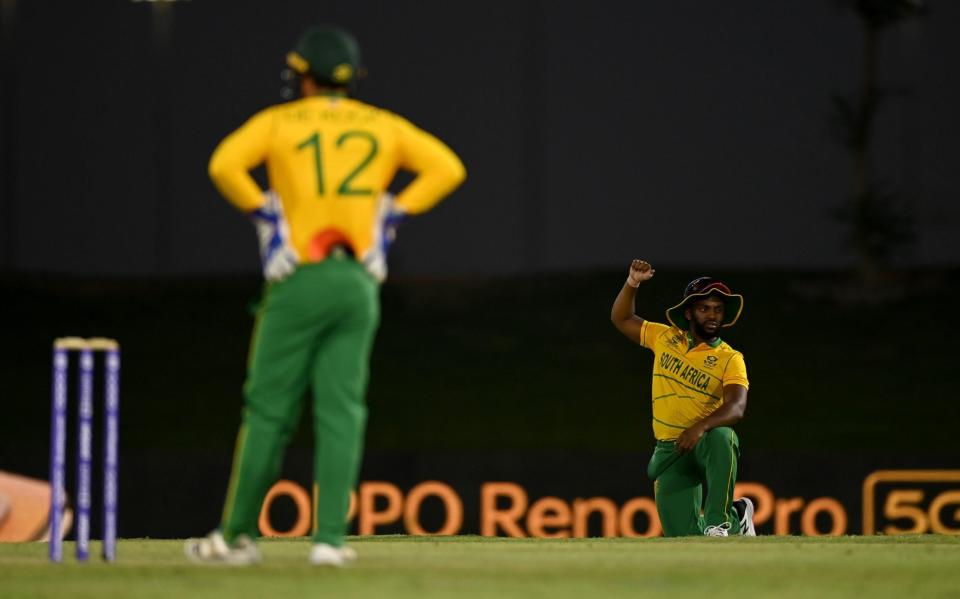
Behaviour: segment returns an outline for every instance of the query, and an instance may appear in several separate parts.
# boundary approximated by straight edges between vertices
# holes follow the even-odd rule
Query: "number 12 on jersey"
[[[370,132],[357,130],[347,130],[336,139],[335,146],[338,150],[344,148],[347,143],[353,144],[358,143],[366,144],[367,153],[342,180],[337,188],[337,194],[344,196],[368,196],[373,194],[373,190],[368,187],[355,187],[353,182],[369,165],[378,152],[379,146],[377,139]],[[317,192],[319,196],[325,196],[324,158],[322,148],[320,132],[316,132],[296,146],[298,150],[313,150],[313,155],[317,181]]]

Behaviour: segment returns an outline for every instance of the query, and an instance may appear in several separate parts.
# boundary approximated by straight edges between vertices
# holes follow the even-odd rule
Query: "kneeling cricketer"
[[[646,320],[636,315],[634,305],[637,288],[654,276],[655,271],[647,261],[633,259],[625,283],[614,303],[611,314],[612,322],[625,336],[654,352],[652,395],[653,430],[657,441],[647,472],[654,483],[656,505],[665,537],[697,535],[725,537],[732,534],[755,536],[753,521],[754,506],[750,498],[733,499],[739,455],[739,439],[732,427],[742,419],[747,404],[748,380],[743,355],[720,338],[721,329],[735,325],[743,308],[743,296],[732,292],[723,282],[710,277],[700,277],[690,282],[684,290],[682,301],[666,312],[669,325]]]

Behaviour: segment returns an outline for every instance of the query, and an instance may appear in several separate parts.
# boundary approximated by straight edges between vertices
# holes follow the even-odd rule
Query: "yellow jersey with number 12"
[[[737,384],[750,388],[743,355],[718,338],[713,344],[700,343],[695,346],[689,333],[664,324],[644,321],[641,328],[641,344],[654,352],[652,395],[653,429],[656,440],[675,440],[682,431],[718,409],[723,402],[723,389],[724,385]]]
[[[395,199],[395,206],[408,214],[417,214],[430,209],[465,179],[465,169],[458,157],[441,141],[397,115],[350,98],[335,96],[313,96],[270,107],[258,113],[222,141],[210,158],[209,173],[220,192],[239,209],[249,213],[264,204],[263,193],[248,171],[265,162],[270,186],[279,196],[289,225],[291,243],[302,259],[309,255],[308,247],[315,234],[334,227],[346,235],[358,257],[364,256],[374,245],[382,195],[399,169],[411,171],[417,176]]]

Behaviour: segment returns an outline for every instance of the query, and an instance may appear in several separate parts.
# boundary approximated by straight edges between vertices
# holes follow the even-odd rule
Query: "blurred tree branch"
[[[871,142],[876,113],[883,100],[895,94],[904,94],[905,90],[882,90],[877,86],[878,39],[882,30],[904,20],[926,14],[923,0],[836,0],[840,4],[853,10],[860,19],[863,30],[863,58],[859,90],[852,95],[836,94],[832,95],[833,111],[831,122],[839,141],[852,153],[854,160],[854,192],[852,200],[844,204],[835,214],[850,229],[850,240],[857,254],[859,277],[867,285],[877,283],[897,248],[914,240],[912,220],[897,189],[884,189],[874,179],[871,161]]]

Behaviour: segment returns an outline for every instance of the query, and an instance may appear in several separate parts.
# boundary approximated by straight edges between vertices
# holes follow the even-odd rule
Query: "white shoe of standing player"
[[[188,539],[185,544],[185,553],[190,560],[196,563],[218,563],[238,566],[255,564],[260,562],[261,558],[255,543],[247,535],[239,535],[235,540],[232,546],[228,544],[219,530],[215,530],[203,538]]]
[[[707,526],[704,530],[704,535],[714,537],[728,537],[729,535],[728,531],[730,527],[730,525],[727,521],[719,525],[713,525]]]
[[[756,536],[756,533],[753,521],[753,517],[755,509],[752,500],[746,497],[742,497],[733,502],[734,507],[740,518],[740,530],[739,534],[743,536]]]
[[[339,548],[323,543],[317,543],[312,546],[309,558],[310,564],[318,566],[323,566],[342,567],[348,565],[356,560],[357,556],[356,552],[351,548],[346,546]]]

